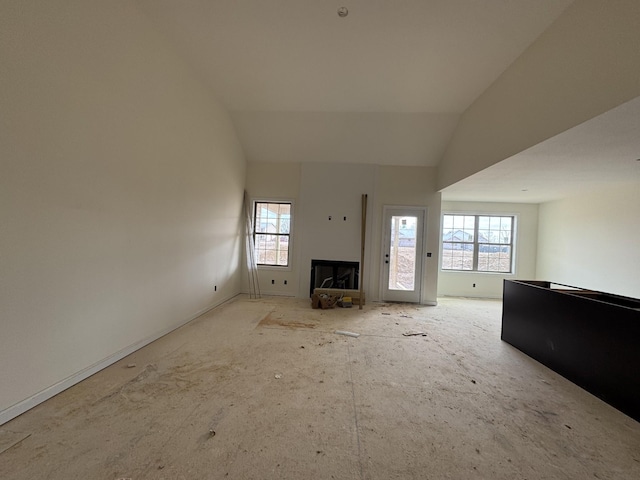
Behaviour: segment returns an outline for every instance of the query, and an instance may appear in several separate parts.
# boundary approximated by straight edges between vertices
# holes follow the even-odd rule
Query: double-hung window
[[[264,202],[256,201],[254,204],[254,232],[253,232],[256,260],[257,265],[266,266],[280,266],[285,267],[289,266],[290,250],[290,237],[292,204],[289,202]]]
[[[515,216],[468,215],[460,214],[444,214],[443,218],[442,253],[442,270],[513,273],[514,238]]]

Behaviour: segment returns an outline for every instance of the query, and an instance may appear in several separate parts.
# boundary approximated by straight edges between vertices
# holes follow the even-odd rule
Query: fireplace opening
[[[359,288],[359,262],[338,261],[324,260],[311,260],[311,267],[310,290],[310,296],[312,295],[315,288],[357,289]]]

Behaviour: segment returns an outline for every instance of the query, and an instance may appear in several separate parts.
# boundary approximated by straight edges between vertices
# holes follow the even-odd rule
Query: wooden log
[[[359,298],[364,299],[364,268],[365,250],[366,228],[367,195],[368,194],[362,194],[362,212],[361,235],[361,258],[359,270]],[[362,310],[364,302],[359,302],[359,309]]]

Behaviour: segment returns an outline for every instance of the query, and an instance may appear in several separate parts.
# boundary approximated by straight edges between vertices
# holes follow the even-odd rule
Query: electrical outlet
[[[217,291],[217,285],[214,285],[214,292]]]
[[[287,285],[287,280],[284,280],[284,285]]]
[[[475,282],[474,284],[473,282],[473,288],[477,287],[476,286]]]
[[[274,285],[275,284],[275,280],[273,279],[272,278],[271,284]]]

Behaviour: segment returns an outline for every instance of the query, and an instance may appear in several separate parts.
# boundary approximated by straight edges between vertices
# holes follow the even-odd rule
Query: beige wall
[[[454,214],[458,213],[479,214],[516,215],[515,256],[515,268],[513,274],[485,273],[473,273],[446,271],[440,271],[438,287],[438,295],[449,296],[463,296],[487,298],[502,298],[503,279],[536,279],[536,260],[538,225],[538,205],[532,204],[462,202],[443,202],[442,207],[443,214],[448,213]]]
[[[636,182],[594,191],[588,194],[540,205],[537,274],[538,279],[628,296],[640,298],[640,183]]]
[[[0,5],[0,172],[0,304],[2,308],[0,343],[0,423],[129,352],[239,292],[242,239],[239,234],[246,165],[228,114],[128,1],[91,2],[70,0],[63,2],[20,1]]]
[[[640,95],[640,63],[637,58],[640,47],[640,2],[636,0],[576,0],[464,113],[439,167],[438,188],[441,189],[615,107]]]

